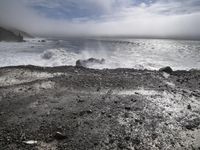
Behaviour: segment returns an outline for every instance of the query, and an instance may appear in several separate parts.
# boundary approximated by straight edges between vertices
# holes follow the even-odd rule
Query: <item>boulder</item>
[[[167,67],[160,68],[159,71],[161,72],[165,72],[169,74],[171,74],[173,71],[171,67],[167,66]]]
[[[63,140],[67,138],[66,135],[65,135],[60,132],[56,132],[54,136],[55,139],[58,140]]]
[[[105,63],[105,59],[100,59],[92,58],[88,58],[90,59],[82,60],[77,60],[76,62],[76,66],[79,67],[88,67],[88,65],[99,64],[104,64]]]

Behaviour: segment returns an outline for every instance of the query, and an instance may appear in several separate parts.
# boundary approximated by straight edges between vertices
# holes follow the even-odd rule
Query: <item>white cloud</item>
[[[197,0],[178,0],[174,1],[170,0],[166,1],[162,0],[150,4],[144,3],[138,3],[135,5],[137,1],[125,0],[56,0],[52,1],[48,0],[17,0],[0,0],[0,20],[1,24],[18,28],[38,35],[61,36],[65,36],[74,35],[78,36],[85,35],[111,35],[146,36],[175,37],[200,37],[200,32],[199,28],[200,24],[200,2]],[[70,19],[57,19],[46,16],[44,10],[33,9],[36,5],[54,10],[64,9],[65,11],[72,11],[73,8],[74,14]],[[88,11],[86,15],[81,17],[74,12],[79,11],[81,8],[83,12]],[[94,13],[98,10],[98,16],[96,16],[91,19],[92,13]],[[56,13],[62,13],[61,11]]]

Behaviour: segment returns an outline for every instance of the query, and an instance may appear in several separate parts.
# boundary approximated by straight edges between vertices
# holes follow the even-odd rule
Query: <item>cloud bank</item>
[[[20,29],[35,35],[44,36],[124,36],[147,37],[161,37],[165,38],[169,37],[178,38],[200,38],[200,0],[75,0],[2,0],[0,2],[0,25]]]

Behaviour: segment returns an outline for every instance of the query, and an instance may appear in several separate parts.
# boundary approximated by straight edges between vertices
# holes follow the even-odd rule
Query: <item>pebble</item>
[[[131,109],[131,107],[130,106],[126,106],[125,109],[125,110],[130,111]]]
[[[66,139],[66,136],[60,132],[56,132],[54,136],[55,139],[58,140],[62,140]]]
[[[191,106],[190,103],[187,107],[187,109],[191,110]]]
[[[82,99],[78,99],[77,102],[79,103],[83,103],[85,101]]]
[[[30,141],[24,141],[24,143],[30,145],[37,144],[39,142],[32,140],[28,140]]]

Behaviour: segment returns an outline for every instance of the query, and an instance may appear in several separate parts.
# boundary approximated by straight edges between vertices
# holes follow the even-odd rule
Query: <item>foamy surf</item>
[[[105,59],[105,63],[100,65],[98,64],[92,64],[86,67],[90,68],[101,69],[107,68],[111,69],[118,68],[125,68],[146,69],[155,70],[165,66],[171,66],[175,70],[181,70],[200,69],[200,56],[199,41],[193,41],[159,40],[125,39],[119,40],[110,40],[106,39],[102,40],[81,40],[73,39],[51,40],[45,40],[45,42],[39,42],[43,39],[28,39],[27,42],[21,43],[10,43],[2,42],[0,45],[0,67],[9,66],[25,65],[48,66],[52,67],[55,66],[71,65],[75,65],[77,60],[83,60],[91,58],[101,59]]]

